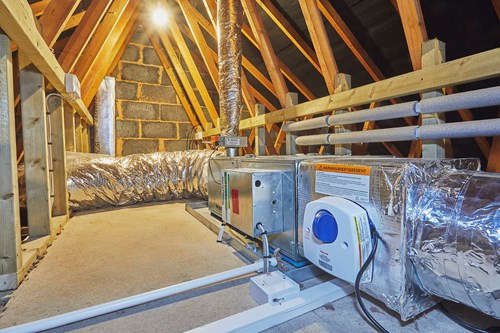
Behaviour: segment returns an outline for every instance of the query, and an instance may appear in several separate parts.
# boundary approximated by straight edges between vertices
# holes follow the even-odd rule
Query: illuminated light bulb
[[[165,26],[168,20],[168,16],[165,10],[161,7],[157,7],[153,12],[153,22],[158,26]]]

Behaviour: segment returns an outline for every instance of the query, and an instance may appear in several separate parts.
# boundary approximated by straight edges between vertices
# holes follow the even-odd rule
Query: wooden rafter
[[[95,62],[108,38],[110,37],[111,33],[118,22],[130,0],[115,0],[102,20],[95,31],[92,38],[78,60],[72,72],[82,81],[87,74],[90,68]]]
[[[209,52],[209,47],[204,37],[200,27],[197,21],[194,16],[195,9],[188,0],[179,0],[179,4],[190,29],[203,60],[205,64],[209,74],[217,90],[219,90],[219,85],[218,70],[216,62],[214,62]]]
[[[96,1],[92,1],[81,22],[71,36],[68,42],[60,55],[59,55],[58,60],[64,70],[68,72],[72,71],[75,64],[95,32],[101,19],[103,18],[107,10],[111,4],[112,0],[104,0]]]
[[[248,111],[252,117],[255,115],[254,111],[256,103],[255,97],[252,91],[252,87],[248,81],[244,72],[242,72],[242,76],[241,81],[243,100],[246,106]],[[214,63],[218,64],[217,54],[211,50],[206,43],[200,45],[197,43],[200,49],[200,52],[204,52],[201,49],[201,45],[205,46],[207,51],[212,54],[208,54],[208,55]],[[266,142],[266,149],[269,154],[276,154],[274,147],[271,142]],[[256,129],[252,129],[248,139],[250,148],[255,138]],[[216,9],[211,7],[207,0],[205,3],[205,7],[209,15]],[[266,126],[266,131],[269,133],[273,128],[273,126]],[[195,15],[195,9],[191,6],[191,15]],[[212,22],[214,30],[216,27],[216,20],[213,20]],[[191,20],[195,20],[195,18],[191,16]],[[197,32],[201,34],[201,31]],[[203,38],[202,34],[200,38]],[[186,17],[187,21],[189,19]]]
[[[217,15],[217,5],[215,2],[207,0],[203,0],[204,5],[207,10],[207,13],[212,23],[213,27],[216,27]]]
[[[334,77],[339,74],[337,66],[329,40],[316,0],[299,0],[300,5],[316,52],[323,76],[330,94],[334,94],[335,88]]]
[[[38,31],[35,24],[35,18],[27,13],[32,13],[26,1],[16,1],[0,0],[0,28],[4,30],[7,34],[29,58],[29,59],[47,79],[64,97],[69,98],[65,90],[64,77],[64,72],[49,48]],[[93,122],[92,117],[81,100],[70,101],[70,103],[89,125]]]
[[[495,11],[498,18],[500,21],[500,0],[491,0]]]
[[[169,60],[167,55],[161,46],[161,42],[158,36],[153,32],[149,26],[143,24],[147,35],[150,40],[161,63],[166,72],[173,87],[185,111],[188,118],[193,126],[199,125],[198,119],[194,113],[192,108],[184,91],[179,81]]]
[[[276,55],[273,48],[268,35],[256,6],[254,2],[250,0],[242,0],[243,7],[248,20],[252,29],[254,35],[258,41],[260,48],[261,54],[278,96],[281,106],[285,107],[286,104],[285,97],[288,90],[285,80],[281,72]]]
[[[207,129],[207,120],[204,114],[203,110],[191,85],[182,65],[180,60],[177,55],[175,50],[168,36],[164,30],[158,30],[157,33],[166,51],[169,58],[170,62],[175,70],[180,81],[189,99],[199,121],[203,129]]]
[[[64,27],[63,31],[66,31],[73,28],[78,26],[82,20],[86,12],[87,11],[82,11],[78,13],[70,17],[70,18]]]
[[[265,12],[288,38],[298,49],[311,64],[315,68],[321,73],[321,69],[318,62],[318,59],[314,51],[304,39],[301,35],[288,21],[278,8],[273,4],[271,0],[257,0],[258,3]]]
[[[211,120],[215,123],[219,117],[210,95],[193,59],[191,55],[191,52],[183,37],[178,25],[175,20],[171,20],[168,26],[169,30],[179,49],[181,55],[184,60],[193,79],[203,101],[205,106],[209,113]]]
[[[128,34],[134,25],[140,11],[137,10],[140,0],[130,0],[127,5],[121,16],[98,53],[95,60],[91,65],[81,81],[82,98],[85,104],[89,106],[95,96],[100,85],[120,48],[119,46],[123,45]]]
[[[252,63],[252,62],[243,55],[242,60],[242,66],[253,76],[267,89],[275,96],[277,96],[273,85],[271,81],[256,67]],[[194,16],[199,25],[215,40],[217,39],[215,28],[202,14],[196,10],[192,12]],[[204,2],[207,2],[209,6],[217,6],[213,0],[204,0]],[[251,30],[248,25],[244,24],[243,29],[245,34],[245,25],[250,32]],[[256,45],[258,43],[253,39]],[[217,55],[214,59],[217,61]]]
[[[64,1],[51,1],[43,13],[39,20],[39,22],[42,27],[41,33],[43,38],[48,45],[53,45],[63,30],[76,8],[79,4],[81,0],[68,0]]]
[[[124,53],[129,43],[139,24],[137,19],[136,19],[134,24],[127,34],[122,43],[111,64],[107,70],[106,75],[107,76],[113,75],[112,74],[112,73],[116,68]]]
[[[30,5],[32,11],[34,16],[36,17],[41,16],[51,1],[52,0],[41,0]]]
[[[317,0],[318,8],[342,39],[371,77],[375,81],[383,80],[385,77],[379,67],[375,63],[361,44],[338,13],[328,0]]]
[[[428,40],[428,37],[422,11],[419,0],[397,0],[397,3],[405,35],[412,64],[414,70],[422,69],[422,43]]]

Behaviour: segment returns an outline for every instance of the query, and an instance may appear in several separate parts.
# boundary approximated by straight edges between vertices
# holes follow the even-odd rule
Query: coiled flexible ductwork
[[[72,211],[95,209],[113,206],[122,206],[145,202],[172,200],[186,198],[207,198],[207,166],[211,151],[196,151],[163,152],[148,154],[137,154],[119,158],[101,157],[92,160],[86,155],[68,158],[68,178],[69,206]]]

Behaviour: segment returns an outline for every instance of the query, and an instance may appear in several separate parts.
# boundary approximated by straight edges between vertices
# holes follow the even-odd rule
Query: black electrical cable
[[[360,284],[361,278],[364,273],[370,264],[373,260],[378,246],[378,241],[380,237],[376,230],[374,226],[372,228],[372,249],[367,259],[362,266],[356,277],[354,288],[357,301],[362,310],[365,315],[378,330],[383,333],[389,333],[371,314],[367,309],[363,302],[360,292]]]
[[[210,161],[211,162],[213,154],[217,151],[218,147],[218,146],[217,142],[214,149],[210,155],[208,161],[208,166],[210,175],[214,182],[218,185],[222,185],[220,181],[219,183],[215,178],[212,171],[211,165]]]
[[[482,329],[478,327],[464,321],[458,317],[452,314],[444,307],[442,303],[438,304],[442,313],[446,315],[449,319],[453,321],[459,325],[467,329],[472,332],[477,333],[489,333],[500,332],[500,327],[496,326],[490,328],[484,329]]]

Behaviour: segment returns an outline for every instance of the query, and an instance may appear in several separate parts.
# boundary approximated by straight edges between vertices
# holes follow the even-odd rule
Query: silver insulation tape
[[[94,149],[95,153],[100,153],[115,156],[115,82],[115,78],[111,77],[105,77],[101,83],[96,94],[95,107],[96,111],[94,119],[95,138]]]
[[[408,223],[414,231],[408,252],[424,289],[430,293],[446,299],[465,304],[500,319],[500,175],[496,174],[446,170],[431,182],[421,182],[414,191],[414,210],[409,214]]]
[[[95,159],[90,159],[85,156],[81,159],[73,157],[68,163],[68,178],[69,206],[72,211],[94,209],[115,206],[124,206],[142,202],[163,201],[187,198],[207,198],[207,184],[208,180],[207,165],[211,151],[180,151],[176,152],[163,152],[148,154],[137,154],[119,158],[103,157]]]
[[[424,114],[444,112],[452,111],[462,109],[467,109],[500,105],[500,86],[472,91],[424,99],[419,102],[420,113]]]
[[[363,166],[370,166],[369,195],[369,203],[359,202],[368,212],[382,238],[375,259],[373,279],[371,283],[365,283],[361,285],[361,289],[399,313],[402,320],[408,320],[412,318],[436,304],[440,300],[426,291],[420,283],[413,262],[409,259],[410,245],[413,234],[413,228],[406,222],[407,211],[413,207],[412,194],[413,184],[429,181],[436,178],[445,170],[457,170],[461,169],[474,170],[479,170],[479,159],[473,159],[431,160],[419,159],[375,158],[367,156],[359,157],[354,156],[334,158],[318,161],[305,161],[301,163],[298,179],[298,219],[302,222],[307,203],[325,196],[315,191],[315,184],[316,168],[318,163],[327,163]],[[303,231],[300,223],[298,232],[299,250],[303,251],[302,236]]]
[[[217,7],[218,49],[219,71],[219,88],[220,124],[221,136],[239,136],[239,126],[242,101],[241,80],[241,61],[242,55],[241,34],[241,30],[243,18],[243,10],[241,0],[217,0]]]

